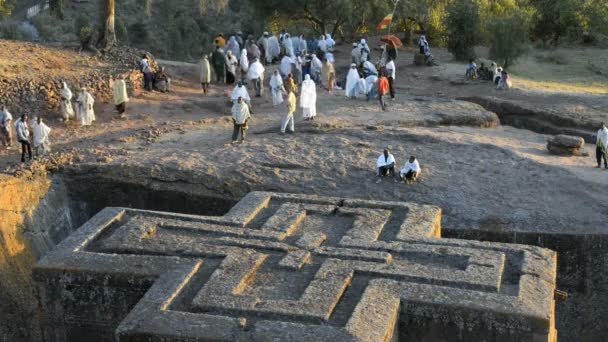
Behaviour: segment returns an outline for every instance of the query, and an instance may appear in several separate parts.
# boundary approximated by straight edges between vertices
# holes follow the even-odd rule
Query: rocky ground
[[[436,54],[442,67],[413,67],[411,53],[404,53],[398,58],[397,100],[389,102],[389,110],[383,113],[375,101],[351,100],[318,90],[318,120],[304,123],[298,112],[295,135],[278,135],[283,107],[273,108],[269,95],[253,100],[254,113],[247,143],[230,145],[232,126],[224,86],[214,86],[211,94],[204,96],[197,85],[195,66],[182,63],[166,63],[174,78],[174,86],[171,93],[143,93],[130,101],[127,120],[113,120],[113,106],[106,103],[96,103],[98,121],[90,128],[67,127],[55,119],[51,120],[53,149],[64,153],[57,169],[68,167],[68,174],[119,179],[154,187],[233,198],[238,198],[251,190],[279,191],[387,200],[402,200],[439,205],[444,211],[444,230],[451,231],[469,229],[504,232],[605,234],[606,230],[608,193],[602,191],[608,184],[608,171],[595,168],[593,143],[582,148],[592,157],[556,156],[548,153],[546,146],[549,137],[520,127],[542,131],[547,127],[558,127],[555,132],[577,132],[591,140],[594,127],[607,116],[602,110],[608,103],[606,96],[516,89],[506,92],[498,92],[487,82],[462,82],[460,66],[450,62],[445,54]],[[410,186],[387,179],[376,185],[375,161],[385,146],[390,146],[400,167],[410,155],[417,155],[424,173],[418,183]],[[1,152],[0,166],[9,173],[24,172],[15,149]],[[494,100],[483,104],[487,108],[520,108],[525,107],[528,111],[495,113],[471,102],[473,97]],[[345,53],[337,53],[340,67],[346,66]],[[518,127],[500,125],[499,118]],[[508,121],[509,114],[525,118]],[[536,126],[528,126],[532,115]]]

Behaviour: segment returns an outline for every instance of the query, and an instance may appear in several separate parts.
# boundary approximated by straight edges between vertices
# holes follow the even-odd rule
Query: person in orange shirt
[[[388,78],[386,76],[386,72],[382,71],[380,77],[378,81],[378,88],[377,86],[379,100],[383,111],[386,111],[386,105],[385,96],[389,94],[390,87]]]

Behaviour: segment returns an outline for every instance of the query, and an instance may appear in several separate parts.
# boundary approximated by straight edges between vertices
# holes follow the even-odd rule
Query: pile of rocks
[[[575,136],[565,135],[557,135],[550,139],[547,144],[547,148],[551,153],[559,155],[587,156],[589,154],[581,150],[584,146],[585,142],[583,138]]]

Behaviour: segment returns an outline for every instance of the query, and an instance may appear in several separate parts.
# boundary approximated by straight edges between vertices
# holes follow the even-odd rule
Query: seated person
[[[400,179],[405,180],[408,184],[412,184],[421,173],[421,169],[419,164],[415,156],[411,156],[407,162],[405,163],[404,167],[400,172]]]
[[[493,77],[493,81],[497,86],[501,78],[502,72],[503,71],[502,67],[497,67]]]
[[[490,80],[489,69],[486,67],[485,67],[484,63],[481,63],[480,68],[479,66],[478,73],[479,79],[484,80]]]
[[[389,176],[394,177],[395,173],[395,160],[393,155],[389,153],[389,149],[384,149],[383,154],[378,158],[377,163],[377,175],[379,178],[377,183],[381,183],[382,177]]]
[[[477,66],[473,59],[470,59],[469,62],[466,67],[465,78],[470,80],[474,80],[477,79]]]
[[[501,73],[501,77],[497,87],[498,90],[507,90],[511,88],[513,86],[512,85],[509,74],[508,75],[507,71],[503,70]]]
[[[365,78],[366,78],[371,75],[378,75],[378,72],[375,66],[369,61],[365,61],[363,64],[363,74]]]
[[[169,92],[170,80],[164,71],[164,67],[160,67],[159,71],[154,75],[154,88],[162,92]]]

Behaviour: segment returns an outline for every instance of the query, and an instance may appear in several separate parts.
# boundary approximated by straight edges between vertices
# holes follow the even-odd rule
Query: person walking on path
[[[232,116],[234,128],[232,138],[232,142],[234,145],[237,141],[240,132],[241,138],[241,143],[244,143],[246,138],[246,132],[248,128],[248,122],[251,117],[248,105],[243,101],[242,97],[239,97],[237,101],[232,108]]]
[[[296,110],[296,97],[293,90],[289,89],[287,99],[287,112],[283,115],[281,125],[281,134],[285,134],[288,124],[291,128],[287,132],[291,134],[295,132],[294,114]]]

